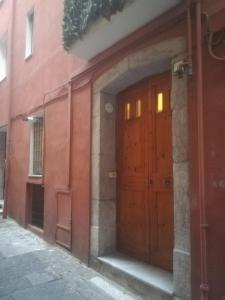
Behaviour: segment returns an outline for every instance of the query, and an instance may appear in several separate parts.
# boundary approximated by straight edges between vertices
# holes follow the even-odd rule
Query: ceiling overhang
[[[119,41],[138,29],[142,27],[151,21],[155,19],[167,11],[172,8],[179,4],[183,0],[129,0],[122,11],[115,14],[111,16],[110,20],[104,19],[106,18],[101,18],[94,22],[82,38],[74,42],[69,49],[69,52],[79,57],[84,59],[89,60],[98,55],[105,50],[109,48]]]

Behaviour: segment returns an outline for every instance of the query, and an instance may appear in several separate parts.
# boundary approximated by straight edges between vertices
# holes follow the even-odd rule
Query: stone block
[[[99,226],[99,205],[100,201],[97,199],[92,199],[92,208],[91,221],[91,225],[95,226]]]
[[[99,183],[100,177],[100,155],[98,154],[93,154],[92,157],[92,165],[91,174],[92,172],[91,181],[91,191],[92,199],[99,199],[100,191],[100,187]]]
[[[162,42],[151,46],[146,48],[139,52],[130,55],[129,58],[129,69],[132,70],[141,68],[143,66],[147,66],[157,61],[164,61],[165,59],[170,60],[176,55],[181,52],[185,50],[185,39],[181,37],[177,38],[176,38],[165,41]]]
[[[112,159],[115,160],[115,154],[116,132],[116,108],[115,101],[116,103],[114,96],[103,93],[102,92],[101,99],[101,106],[100,127],[100,153],[103,154],[109,154],[113,156]],[[112,109],[113,111],[109,110]]]
[[[188,160],[188,128],[187,107],[178,110],[174,110],[172,114],[172,120],[173,150],[173,160],[175,163],[184,162]]]
[[[99,255],[99,227],[97,226],[91,226],[91,247],[90,252],[91,250],[91,256],[94,257],[98,257]]]
[[[175,241],[175,248],[188,252],[190,251],[190,212],[189,203],[190,199],[188,194],[187,193],[179,192],[175,191],[174,196],[174,219]]]
[[[174,292],[175,296],[183,300],[190,300],[191,298],[191,288],[190,290],[191,282],[190,284],[191,276],[190,278],[191,272],[190,273],[191,264],[190,255],[188,252],[184,252],[176,249],[174,251]]]
[[[93,118],[92,119],[92,154],[99,154],[100,152],[100,118],[96,117],[95,117]]]
[[[105,87],[107,87],[107,85],[115,80],[120,76],[128,71],[128,58],[126,58],[121,61],[121,62],[117,64],[107,71],[98,79],[96,81],[94,84],[93,88],[94,94],[104,90]]]
[[[109,178],[109,172],[117,170],[116,169],[116,161],[114,156],[112,155],[107,155],[103,154],[101,155],[100,156],[100,198],[103,199],[114,199],[116,196],[116,178]]]
[[[102,94],[98,93],[93,95],[92,110],[92,115],[93,119],[95,117],[99,117],[100,115],[100,103],[101,95]]]
[[[187,75],[184,75],[183,78],[179,78],[175,75],[173,73],[172,80],[171,101],[171,104],[172,110],[177,110],[187,107],[187,100],[188,96],[187,91]],[[173,62],[174,64],[174,61]]]
[[[173,166],[174,187],[174,191],[176,191],[177,195],[181,195],[182,193],[187,194],[189,193],[189,167],[188,162],[184,162],[182,163],[174,163]]]

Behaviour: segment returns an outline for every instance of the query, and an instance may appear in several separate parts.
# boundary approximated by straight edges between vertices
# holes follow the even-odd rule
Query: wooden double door
[[[170,101],[170,95],[171,85],[169,72],[141,82],[129,88],[118,95],[118,138],[117,143],[118,179],[117,192],[118,196],[117,211],[117,242],[118,250],[126,254],[172,272],[173,230],[173,181],[172,158],[172,117]]]

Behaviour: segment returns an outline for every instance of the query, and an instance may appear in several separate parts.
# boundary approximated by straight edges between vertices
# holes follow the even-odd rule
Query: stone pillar
[[[5,154],[6,140],[6,133],[4,132],[0,132],[0,200],[4,199],[3,198],[4,186],[4,174],[5,162],[5,158],[6,152]]]
[[[91,250],[92,256],[96,257],[105,254],[113,252],[115,249],[116,235],[116,179],[113,174],[116,170],[115,148],[116,130],[115,131],[116,123],[115,121],[116,117],[116,101],[115,96],[102,92],[94,95],[93,106],[93,114],[92,123],[93,127],[92,160],[92,220],[91,230],[92,232]]]
[[[189,194],[189,181],[188,144],[188,108],[187,101],[188,97],[187,90],[187,75],[180,79],[174,75],[172,77],[172,93],[171,97],[172,101],[172,124],[173,140],[173,162],[174,184],[174,220],[175,238],[173,267],[174,273],[174,285],[175,299],[187,300],[191,300],[191,293],[190,289],[191,284],[191,280],[190,276],[191,272],[190,268],[191,264],[190,257],[190,214],[189,201],[190,203]],[[174,59],[173,63],[184,58],[179,56]]]

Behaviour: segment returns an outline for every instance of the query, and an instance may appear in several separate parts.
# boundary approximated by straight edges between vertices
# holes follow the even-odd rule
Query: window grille
[[[36,175],[42,175],[43,163],[43,118],[37,118],[37,119],[33,125],[33,174]]]

